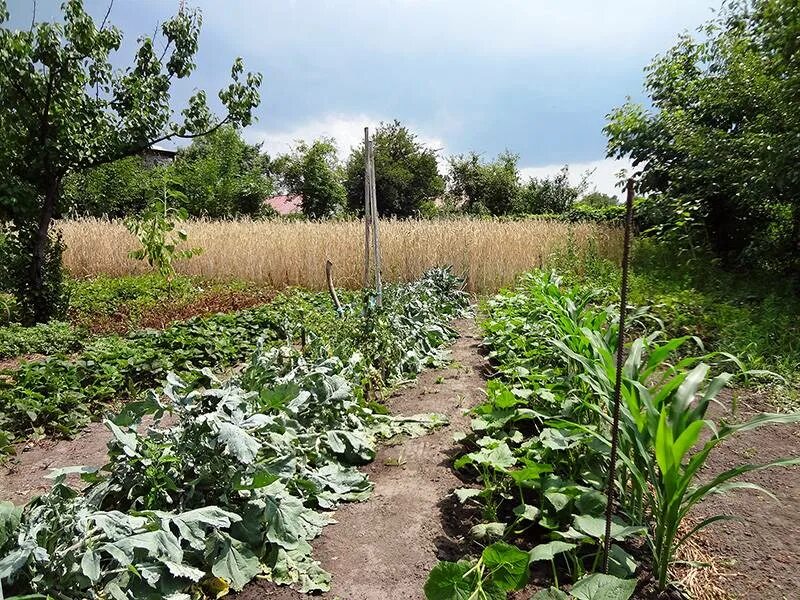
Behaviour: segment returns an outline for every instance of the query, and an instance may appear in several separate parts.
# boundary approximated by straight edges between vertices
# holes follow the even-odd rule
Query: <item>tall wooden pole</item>
[[[375,284],[377,303],[378,306],[382,306],[382,285],[381,262],[380,242],[378,226],[378,217],[376,187],[376,181],[374,159],[374,144],[370,139],[369,145],[370,181],[371,212],[373,229],[372,233],[373,241],[373,251],[375,266]]]
[[[624,235],[622,263],[622,278],[620,294],[620,303],[616,363],[615,384],[613,402],[613,415],[611,433],[610,461],[607,488],[607,502],[605,520],[605,530],[602,567],[604,573],[608,573],[608,568],[611,539],[611,529],[613,510],[616,488],[615,476],[618,451],[618,444],[622,375],[624,356],[625,324],[626,317],[631,234],[633,215],[634,180],[630,177],[627,182],[626,215]]]
[[[365,239],[364,252],[364,289],[368,288],[370,283],[369,279],[370,263],[370,243],[371,217],[371,203],[370,192],[371,192],[369,160],[369,129],[365,126],[364,131],[364,195],[365,199],[364,210]]]

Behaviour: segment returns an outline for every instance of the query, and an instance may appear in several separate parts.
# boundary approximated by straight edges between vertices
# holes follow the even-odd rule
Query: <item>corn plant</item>
[[[734,434],[767,424],[788,423],[800,420],[800,414],[760,414],[744,424],[718,426],[706,416],[709,405],[734,376],[729,373],[721,373],[709,379],[710,366],[701,360],[715,357],[719,354],[683,358],[673,366],[668,363],[669,356],[691,338],[685,337],[658,343],[651,337],[633,340],[624,365],[623,403],[620,424],[620,457],[625,468],[619,470],[618,482],[624,510],[635,522],[643,522],[648,516],[654,523],[649,539],[660,590],[666,588],[669,566],[681,545],[701,529],[728,516],[720,515],[708,517],[682,537],[676,537],[682,521],[693,506],[711,494],[736,489],[747,488],[769,493],[755,484],[733,480],[747,472],[775,466],[788,466],[800,463],[800,459],[789,458],[763,464],[741,465],[720,474],[707,484],[699,485],[694,482],[713,448]],[[552,342],[584,369],[583,377],[600,400],[593,409],[606,419],[612,397],[614,369],[613,352],[594,332],[585,332],[591,352],[580,354],[573,351],[563,341]],[[697,452],[693,452],[704,427],[712,431],[712,437]],[[727,360],[736,360],[727,355],[721,355]]]

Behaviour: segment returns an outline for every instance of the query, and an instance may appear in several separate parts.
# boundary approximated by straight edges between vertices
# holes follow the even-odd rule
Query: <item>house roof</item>
[[[175,149],[167,148],[163,146],[153,145],[147,149],[143,152],[149,152],[155,154],[170,156],[173,156],[177,154],[177,150]]]
[[[266,198],[264,202],[272,207],[277,212],[281,215],[295,214],[301,212],[302,208],[302,196],[298,195],[279,195]]]

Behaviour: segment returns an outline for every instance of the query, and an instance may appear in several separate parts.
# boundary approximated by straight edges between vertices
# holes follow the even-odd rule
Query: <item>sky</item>
[[[589,188],[615,194],[616,172],[630,165],[605,158],[605,140],[602,130],[608,112],[629,98],[644,102],[643,69],[655,55],[668,49],[683,31],[692,31],[711,17],[720,0],[186,0],[187,5],[202,10],[203,20],[196,70],[189,82],[180,82],[172,100],[178,110],[195,88],[206,89],[211,97],[228,83],[232,59],[241,55],[247,69],[263,73],[262,102],[256,112],[259,121],[244,131],[247,140],[260,143],[272,155],[289,150],[297,139],[311,140],[323,135],[335,137],[343,159],[363,137],[363,128],[396,118],[412,129],[423,142],[439,150],[442,163],[447,155],[475,151],[490,159],[507,149],[518,154],[523,176],[547,176],[568,163],[573,179],[590,169]],[[121,67],[130,62],[138,35],[151,35],[158,24],[176,11],[180,0],[114,0],[110,20],[126,34],[125,42],[114,62]],[[8,0],[12,27],[27,27],[31,20],[33,0]],[[58,18],[60,0],[37,0],[37,19]],[[84,0],[89,11],[101,19],[108,6],[108,0]]]

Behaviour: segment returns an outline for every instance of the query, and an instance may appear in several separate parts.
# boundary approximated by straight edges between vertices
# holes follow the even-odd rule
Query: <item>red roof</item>
[[[302,196],[298,195],[278,195],[265,199],[265,203],[269,205],[277,212],[281,215],[295,214],[301,212],[302,208]]]

